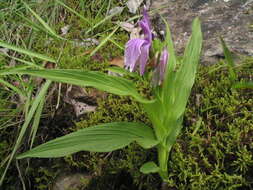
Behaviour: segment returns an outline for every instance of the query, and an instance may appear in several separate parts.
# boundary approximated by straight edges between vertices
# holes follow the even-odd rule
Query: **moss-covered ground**
[[[182,190],[188,189],[193,190],[234,190],[248,190],[253,189],[253,95],[253,91],[248,89],[232,89],[226,65],[221,61],[211,66],[200,66],[197,78],[186,111],[183,130],[171,152],[169,163],[169,172],[170,178],[169,189]],[[156,161],[156,150],[144,150],[136,144],[132,144],[122,150],[109,153],[97,153],[81,152],[67,157],[54,159],[32,159],[13,162],[8,172],[3,186],[3,190],[22,189],[22,180],[28,190],[42,190],[51,189],[56,179],[64,173],[87,173],[93,177],[87,188],[85,184],[79,189],[94,190],[154,190],[160,188],[161,181],[158,175],[144,175],[139,170],[140,166],[147,161]],[[112,59],[123,55],[123,50],[109,41],[92,56],[89,55],[97,46],[86,47],[78,46],[71,43],[51,39],[46,33],[39,30],[31,30],[17,14],[1,14],[1,39],[19,45],[24,45],[28,48],[55,58],[59,58],[57,68],[68,68],[105,71]],[[76,118],[71,107],[62,101],[57,111],[53,110],[53,105],[46,106],[35,142],[36,145],[77,130],[101,123],[116,121],[142,121],[150,126],[150,122],[140,106],[130,98],[108,94],[96,99],[97,107],[96,112],[86,114],[81,117]],[[46,1],[40,6],[35,6],[31,3],[31,7],[41,13],[42,18],[48,21],[58,33],[63,26],[70,24],[71,26],[66,38],[71,39],[79,39],[91,37],[99,33],[96,37],[100,42],[111,33],[107,29],[115,26],[115,21],[127,17],[127,11],[122,12],[121,18],[114,17],[113,22],[107,21],[95,29],[90,35],[84,33],[90,27],[78,17],[59,6],[54,6],[53,1]],[[11,151],[24,116],[17,109],[13,92],[0,84],[0,159],[2,165]],[[117,1],[103,1],[97,0],[92,3],[84,0],[79,2],[72,0],[66,4],[80,13],[85,8],[85,17],[95,23],[103,19],[109,2],[114,6],[122,4]],[[236,68],[239,75],[239,80],[252,80],[253,58],[242,58]],[[8,1],[0,4],[0,8],[6,8],[7,4],[20,14],[29,15],[29,12],[22,7],[19,1]],[[112,37],[118,45],[123,47],[128,38],[126,32],[118,30]],[[136,84],[142,92],[149,91],[149,83],[145,81],[136,79]],[[9,65],[10,59],[0,55],[0,66]],[[25,141],[20,151],[26,150],[28,146]],[[0,167],[0,175],[4,168]],[[9,29],[13,33],[8,33]]]
[[[184,128],[171,153],[169,164],[170,181],[169,186],[173,189],[244,189],[252,189],[253,185],[253,161],[252,157],[253,147],[252,137],[253,131],[253,126],[252,109],[253,101],[252,97],[253,93],[251,90],[237,90],[231,89],[231,85],[225,65],[221,63],[213,66],[200,66],[198,76],[187,109],[184,124]],[[133,144],[124,149],[110,153],[95,153],[81,152],[64,158],[52,159],[31,159],[29,167],[25,164],[25,159],[21,165],[26,172],[25,177],[26,182],[32,184],[31,189],[48,189],[53,183],[57,176],[65,172],[86,172],[94,177],[90,189],[129,189],[129,185],[133,189],[139,189],[148,190],[159,189],[160,183],[160,178],[156,175],[145,175],[139,172],[140,167],[145,161],[157,159],[155,150],[143,150],[137,144]],[[61,135],[100,123],[116,121],[140,121],[151,124],[145,114],[137,103],[126,97],[118,97],[110,94],[104,99],[97,99],[98,106],[96,112],[85,115],[78,122],[74,122],[74,118],[69,114],[57,116],[42,124],[37,140],[36,144]],[[246,65],[238,66],[238,70],[243,81],[243,77],[249,78],[253,65],[253,60],[248,60]],[[18,176],[14,175],[17,170],[13,167],[8,176],[10,180],[6,180],[6,189],[16,189],[11,185],[13,180],[17,180]],[[9,149],[8,139],[2,138],[4,133],[1,133],[1,157],[8,147]],[[12,139],[13,134],[5,131],[5,135]],[[69,122],[68,119],[72,119],[73,123]]]

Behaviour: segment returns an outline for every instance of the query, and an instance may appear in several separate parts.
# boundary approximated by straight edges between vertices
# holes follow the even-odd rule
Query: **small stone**
[[[136,13],[137,10],[143,1],[144,0],[128,0],[128,2],[126,4],[129,10],[129,12],[134,13]]]
[[[9,49],[5,48],[0,48],[0,53],[2,53],[8,55]]]
[[[78,173],[74,173],[76,174],[65,174],[61,176],[58,177],[55,182],[53,186],[52,190],[67,190],[74,189],[79,190],[77,189],[82,189],[87,186],[92,178],[90,175],[86,174]]]
[[[62,35],[66,35],[68,32],[70,28],[70,25],[67,25],[63,27],[62,26],[61,31]]]
[[[123,11],[124,7],[120,7],[118,6],[116,7],[115,7],[109,10],[108,15],[114,15],[119,14]]]

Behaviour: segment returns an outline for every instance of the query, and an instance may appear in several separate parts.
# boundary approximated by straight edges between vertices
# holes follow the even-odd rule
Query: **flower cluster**
[[[139,25],[142,30],[144,37],[142,38],[137,38],[129,40],[126,45],[125,52],[125,67],[131,71],[129,72],[137,71],[135,70],[139,67],[140,76],[141,75],[143,75],[145,71],[145,68],[148,62],[149,57],[149,53],[151,48],[153,37],[150,21],[146,9],[144,9],[143,14],[143,19],[139,21]],[[155,79],[156,77],[159,85],[163,79],[165,70],[169,55],[166,49],[164,49],[161,53],[160,57],[160,61],[155,70]]]

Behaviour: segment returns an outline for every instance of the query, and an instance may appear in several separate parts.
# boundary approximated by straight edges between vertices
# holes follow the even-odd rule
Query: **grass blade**
[[[112,14],[107,16],[99,22],[93,26],[88,30],[86,32],[87,35],[89,33],[99,26],[108,20],[109,20],[114,16],[121,13],[123,9],[122,10],[116,11],[116,12]]]
[[[56,63],[56,61],[54,59],[44,55],[37,53],[34,52],[23,48],[20,48],[20,47],[9,44],[2,41],[0,41],[0,46],[4,47],[5,48],[10,49],[14,51],[18,51],[17,52],[25,54],[29,56],[38,58],[42,60],[51,62]]]
[[[39,125],[41,117],[41,116],[43,109],[45,101],[45,97],[42,97],[37,109],[35,114],[34,117],[34,118],[31,130],[30,136],[29,138],[31,142],[30,144],[30,148],[32,148],[34,141]]]
[[[108,40],[110,40],[110,39],[113,35],[119,28],[119,26],[117,27],[103,40],[101,42],[90,54],[90,57],[94,55],[101,47],[105,45]]]
[[[90,21],[80,14],[73,9],[64,4],[62,1],[58,0],[55,1],[67,9],[72,13],[79,17],[81,19],[86,22],[91,26],[92,25]]]
[[[29,111],[27,118],[26,118],[24,123],[22,126],[16,142],[13,149],[8,161],[7,166],[6,166],[4,171],[1,177],[0,182],[0,187],[3,183],[3,181],[7,172],[8,169],[17,151],[20,146],[23,139],[25,133],[38,107],[43,97],[45,97],[47,91],[51,83],[51,81],[46,81],[46,82],[37,96],[34,101],[32,105],[30,110]]]
[[[6,81],[0,78],[0,83],[1,83],[7,87],[11,89],[19,95],[19,96],[24,97],[25,97],[25,94],[18,88]]]
[[[34,17],[38,20],[48,33],[55,37],[59,39],[65,40],[67,40],[63,38],[56,33],[43,19],[29,7],[29,5],[24,2],[23,1],[24,6],[31,12]]]
[[[35,67],[40,68],[45,68],[41,66],[29,61],[22,59],[12,56],[11,56],[7,54],[0,53],[0,55],[6,56],[17,61],[25,64],[29,66],[33,67],[37,68]]]
[[[237,75],[234,68],[235,66],[234,60],[233,59],[232,54],[228,48],[225,42],[221,36],[220,39],[222,46],[225,57],[225,61],[227,62],[229,69],[229,76],[232,82],[233,82],[237,79]]]

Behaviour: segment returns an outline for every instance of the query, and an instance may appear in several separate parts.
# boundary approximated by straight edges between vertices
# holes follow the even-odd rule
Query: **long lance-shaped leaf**
[[[20,47],[9,44],[4,42],[0,40],[0,46],[4,47],[8,49],[10,49],[14,51],[16,51],[20,53],[25,54],[29,56],[39,58],[39,59],[55,63],[56,61],[54,59],[44,55],[37,53],[34,52]]]
[[[197,18],[193,20],[192,29],[192,34],[188,44],[185,50],[183,59],[181,67],[177,73],[175,81],[175,95],[176,93],[177,97],[175,100],[175,102],[171,111],[173,111],[173,115],[178,119],[181,117],[185,110],[188,99],[193,85],[195,80],[195,76],[197,71],[197,67],[200,59],[201,50],[202,46],[202,34],[201,29],[200,22],[198,18]]]
[[[111,93],[119,95],[130,96],[134,97],[138,101],[142,103],[151,103],[155,101],[151,100],[148,100],[140,95],[132,82],[126,79],[120,77],[110,76],[106,74],[100,72],[90,71],[70,70],[58,70],[57,69],[53,70],[9,70],[6,72],[0,72],[0,75],[13,74],[27,74],[52,80],[58,82],[66,83],[71,84],[82,86],[88,86],[92,87]]]
[[[114,122],[116,123],[111,123],[99,125],[83,129],[77,131],[50,141],[44,144],[38,146],[34,148],[29,151],[22,154],[17,157],[19,159],[29,157],[60,157],[72,154],[81,151],[104,152],[108,152],[116,150],[124,147],[135,141],[143,147],[146,148],[150,148],[158,144],[158,142],[155,138],[152,128],[148,127],[141,123],[119,122]]]
[[[163,83],[163,91],[161,99],[162,99],[163,105],[161,106],[164,106],[166,108],[173,104],[174,101],[176,96],[173,92],[173,90],[174,86],[172,84],[174,83],[175,79],[176,72],[175,71],[176,67],[178,64],[174,47],[171,34],[169,25],[163,17],[162,17],[164,22],[166,26],[166,37],[165,42],[168,49],[169,55],[169,59],[167,65],[164,82]],[[171,98],[168,98],[169,97]]]
[[[154,129],[157,139],[159,139],[161,142],[165,138],[167,130],[166,125],[165,127],[163,123],[164,115],[164,111],[162,103],[160,100],[161,99],[156,99],[156,101],[150,104],[143,104],[143,108],[144,108],[146,112],[154,127]]]
[[[168,115],[167,119],[168,123],[167,124],[176,122],[183,114],[185,110],[189,95],[190,95],[191,89],[194,83],[197,67],[199,62],[202,44],[202,35],[201,31],[200,22],[198,18],[193,20],[192,29],[192,34],[190,39],[185,50],[184,55],[182,62],[177,71],[175,71],[175,78],[171,84],[166,84],[172,86],[168,92],[163,92],[167,94],[167,96],[164,96],[164,103],[169,102],[169,105],[166,107]]]

